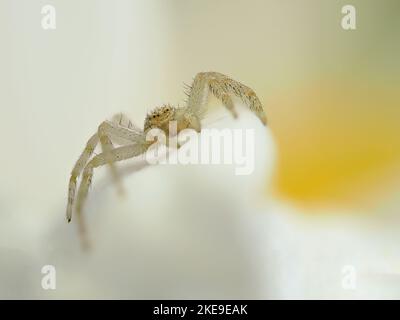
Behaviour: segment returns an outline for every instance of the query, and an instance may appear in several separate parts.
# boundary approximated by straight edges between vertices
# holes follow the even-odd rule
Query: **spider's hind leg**
[[[120,113],[113,116],[111,121],[104,122],[99,126],[98,130],[98,134],[102,148],[103,154],[111,151],[115,148],[113,142],[116,141],[120,145],[124,145],[132,142],[128,140],[123,140],[118,132],[118,128],[122,129],[121,128],[135,131],[135,130],[139,132],[139,130],[131,121],[126,115]],[[123,195],[124,191],[122,180],[115,163],[111,161],[108,161],[108,165],[113,180],[116,186],[118,194]]]
[[[68,199],[66,213],[67,222],[71,222],[72,214],[75,198],[77,179],[81,173],[87,162],[93,153],[98,143],[98,137],[97,132],[89,139],[84,150],[79,158],[75,164],[70,176],[68,192]]]
[[[114,122],[108,121],[103,122],[99,127],[98,131],[93,135],[90,138],[86,144],[85,148],[79,158],[76,162],[71,172],[68,190],[68,199],[66,213],[66,217],[68,222],[72,220],[72,215],[76,199],[75,200],[76,195],[77,181],[87,163],[90,159],[100,140],[104,152],[107,153],[113,151],[114,147],[111,140],[118,140],[117,142],[122,145],[134,142],[141,139],[142,134],[141,130],[132,124],[126,117],[120,115],[115,117],[114,118]],[[119,179],[118,174],[112,160],[108,162],[115,180]]]
[[[83,170],[82,178],[77,195],[76,204],[76,210],[80,232],[83,237],[85,233],[85,224],[82,215],[83,207],[88,194],[88,191],[92,181],[93,173],[94,169],[99,167],[138,156],[146,152],[146,151],[151,144],[145,140],[145,136],[143,135],[135,135],[131,143],[111,150],[111,151],[99,154],[95,156],[88,162]],[[126,130],[120,132],[122,136],[128,137],[132,134]]]

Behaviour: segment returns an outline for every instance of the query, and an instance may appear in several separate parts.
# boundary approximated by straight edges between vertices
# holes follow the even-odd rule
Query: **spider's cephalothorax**
[[[156,128],[158,128],[162,130],[166,133],[168,133],[168,129],[170,121],[174,121],[176,116],[176,108],[169,105],[164,105],[153,110],[146,116],[144,124],[144,131],[147,132],[151,129]]]
[[[120,161],[135,157],[146,152],[152,143],[145,139],[149,129],[158,128],[164,131],[167,135],[171,135],[169,124],[175,121],[177,125],[175,135],[184,129],[189,128],[201,132],[201,121],[206,113],[207,98],[210,93],[220,100],[235,119],[237,115],[232,97],[237,96],[250,110],[254,112],[264,125],[266,125],[266,116],[262,105],[255,93],[252,89],[220,73],[214,72],[201,72],[196,75],[191,85],[187,87],[188,100],[184,107],[174,107],[167,105],[157,108],[147,115],[143,129],[134,126],[132,122],[122,116],[115,121],[105,121],[99,126],[97,131],[88,141],[84,150],[72,170],[69,183],[67,213],[67,221],[71,220],[75,196],[76,186],[78,177],[82,174],[82,178],[76,198],[76,210],[81,231],[83,231],[83,221],[80,214],[91,183],[94,169],[104,165],[109,165],[115,181],[120,182],[114,163]],[[102,153],[93,155],[95,148],[100,142]],[[114,143],[120,144],[114,148]]]
[[[178,133],[184,129],[193,129],[199,132],[201,128],[200,125],[200,116],[194,112],[190,112],[187,107],[179,107],[177,108],[170,105],[164,105],[153,110],[146,116],[144,126],[144,132],[148,132],[148,130],[155,128],[161,129],[167,135],[174,135]],[[176,132],[170,132],[170,128],[171,124],[172,126],[176,125]],[[172,122],[176,122],[175,124]]]

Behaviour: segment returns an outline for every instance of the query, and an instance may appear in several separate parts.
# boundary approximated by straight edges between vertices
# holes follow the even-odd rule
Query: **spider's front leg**
[[[224,105],[236,119],[237,116],[231,96],[234,95],[240,98],[249,109],[254,112],[264,125],[266,125],[266,114],[260,101],[252,89],[220,73],[214,72],[203,72],[197,74],[194,79],[192,85],[189,89],[188,95],[189,97],[187,107],[188,105],[189,110],[200,117],[202,117],[205,112],[205,108],[209,92],[213,93],[217,98],[221,100]]]

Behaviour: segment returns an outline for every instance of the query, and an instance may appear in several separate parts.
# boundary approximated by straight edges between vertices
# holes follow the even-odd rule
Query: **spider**
[[[194,77],[192,85],[187,87],[186,94],[188,98],[185,107],[175,107],[168,105],[161,106],[153,110],[146,116],[143,129],[136,127],[132,122],[122,115],[117,120],[115,116],[113,121],[105,121],[100,124],[96,133],[90,137],[83,151],[72,170],[69,182],[68,199],[66,214],[67,222],[71,221],[74,204],[81,232],[85,231],[81,213],[92,179],[94,168],[105,165],[109,165],[114,180],[118,183],[119,179],[114,163],[141,155],[156,141],[146,141],[146,135],[149,130],[155,128],[160,129],[169,136],[169,121],[177,121],[177,134],[184,129],[192,129],[201,132],[201,121],[204,117],[210,91],[216,98],[220,99],[224,106],[229,110],[233,117],[237,118],[232,96],[237,96],[254,112],[264,125],[266,125],[266,117],[263,107],[255,93],[252,89],[220,73],[214,72],[201,72]],[[96,147],[100,142],[102,153],[92,156]],[[77,178],[82,175],[78,191],[76,196]],[[121,145],[115,148],[113,143]]]

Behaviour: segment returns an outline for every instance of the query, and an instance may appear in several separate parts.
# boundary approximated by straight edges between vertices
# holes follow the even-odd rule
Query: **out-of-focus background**
[[[78,1],[0,0],[0,93],[2,146],[0,192],[0,298],[400,298],[399,208],[400,179],[400,3],[396,0],[209,1]],[[91,252],[85,253],[80,248],[75,224],[67,225],[64,216],[69,172],[88,138],[102,121],[121,110],[140,126],[148,110],[164,103],[183,103],[182,82],[188,83],[200,71],[221,71],[253,88],[264,105],[268,116],[268,128],[264,128],[244,109],[240,121],[232,121],[227,113],[218,126],[252,126],[257,132],[257,166],[253,175],[240,178],[222,168],[176,166],[141,168],[137,163],[123,169],[126,194],[122,199],[117,196],[105,169],[96,170],[86,210],[93,247]],[[50,264],[57,269],[57,290],[43,290],[41,267]],[[347,4],[356,7],[356,31],[341,28],[342,7]],[[56,11],[56,30],[44,30],[41,24],[44,5],[52,5]]]

